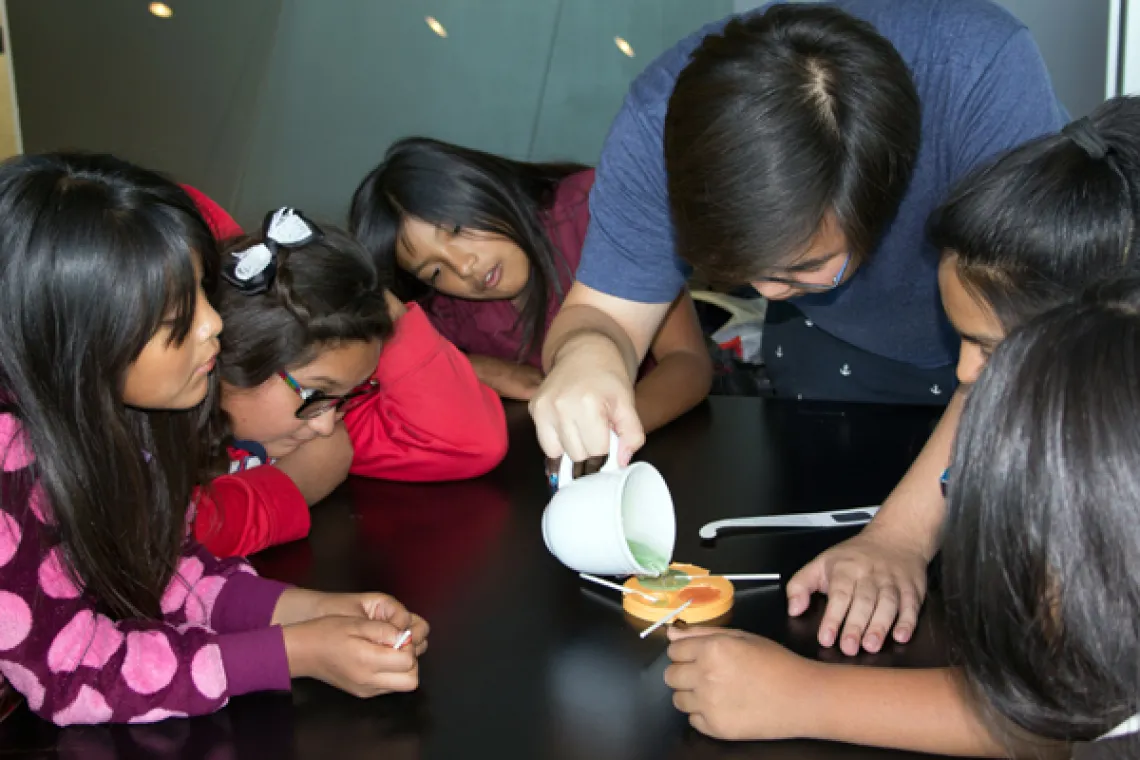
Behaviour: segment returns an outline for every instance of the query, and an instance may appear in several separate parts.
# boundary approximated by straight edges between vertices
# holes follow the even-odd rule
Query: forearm
[[[468,358],[480,381],[504,398],[519,400],[529,400],[544,378],[541,370],[529,365],[515,363],[492,357],[477,355],[469,355]]]
[[[941,527],[945,517],[945,501],[941,488],[941,475],[948,466],[954,437],[965,399],[964,392],[960,389],[955,394],[927,443],[904,477],[883,503],[882,508],[865,530],[891,535],[919,549],[929,561],[937,552]]]
[[[1005,757],[1018,754],[993,736],[966,691],[960,671],[948,669],[894,669],[819,663],[821,673],[812,683],[813,703],[807,712],[815,729],[804,732],[808,738],[936,754],[976,757]]]
[[[635,387],[635,404],[638,415],[647,433],[660,428],[691,409],[707,397],[711,387],[712,375],[711,361],[707,354],[701,356],[686,352],[675,352],[662,357],[659,362]]]
[[[274,608],[270,625],[287,626],[308,621],[319,616],[319,605],[324,595],[320,592],[302,588],[289,588],[281,594]]]
[[[303,496],[307,504],[312,505],[326,497],[346,479],[353,460],[353,447],[343,423],[338,423],[330,436],[323,438],[319,437],[305,443],[294,452],[278,460],[275,466],[291,479]]]
[[[596,349],[612,353],[616,361],[624,367],[631,383],[635,380],[642,357],[628,335],[616,321],[598,308],[582,304],[564,306],[550,326],[543,348],[543,367],[547,373],[564,358],[580,348],[593,345]]]

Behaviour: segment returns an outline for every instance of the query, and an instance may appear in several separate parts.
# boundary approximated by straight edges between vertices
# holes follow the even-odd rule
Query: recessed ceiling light
[[[168,5],[162,2],[151,2],[148,8],[149,12],[155,16],[161,18],[170,18],[173,14],[172,8]]]
[[[448,33],[445,27],[435,18],[431,16],[425,17],[425,21],[431,30],[441,38],[448,38]]]
[[[634,50],[628,41],[619,36],[615,36],[614,41],[619,50],[628,57],[633,58],[635,54]]]

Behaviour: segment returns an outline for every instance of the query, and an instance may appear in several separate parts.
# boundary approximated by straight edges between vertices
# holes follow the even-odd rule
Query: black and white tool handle
[[[864,524],[870,521],[879,510],[879,506],[870,506],[829,512],[774,515],[726,519],[711,522],[700,528],[699,534],[702,539],[709,540],[716,538],[719,531],[730,529],[784,529],[845,527]]]

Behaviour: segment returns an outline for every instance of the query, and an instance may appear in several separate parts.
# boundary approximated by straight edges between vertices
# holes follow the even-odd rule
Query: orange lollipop
[[[623,595],[623,607],[626,612],[640,619],[652,622],[659,620],[688,601],[693,602],[677,618],[689,623],[700,623],[720,617],[733,608],[734,588],[731,582],[723,578],[710,576],[707,570],[698,566],[674,562],[667,573],[657,578],[631,576],[623,585],[640,593]],[[656,597],[657,601],[651,602],[639,594],[646,594]]]

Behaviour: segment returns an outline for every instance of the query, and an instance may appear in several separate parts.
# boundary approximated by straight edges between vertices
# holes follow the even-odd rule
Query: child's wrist
[[[846,676],[856,670],[865,670],[860,666],[844,663],[824,663],[812,660],[805,660],[808,666],[802,674],[803,682],[812,684],[812,688],[803,690],[796,715],[800,717],[797,736],[804,739],[839,742],[857,742],[859,736],[852,734],[853,714],[855,723],[859,723],[864,715],[875,715],[874,711],[852,699],[849,680]]]
[[[283,625],[282,631],[288,664],[291,678],[313,677],[311,643],[307,634],[307,626],[300,624]]]
[[[290,588],[283,593],[279,599],[272,618],[271,624],[287,626],[305,622],[321,616],[320,607],[323,599],[326,595],[320,592],[298,588]]]

